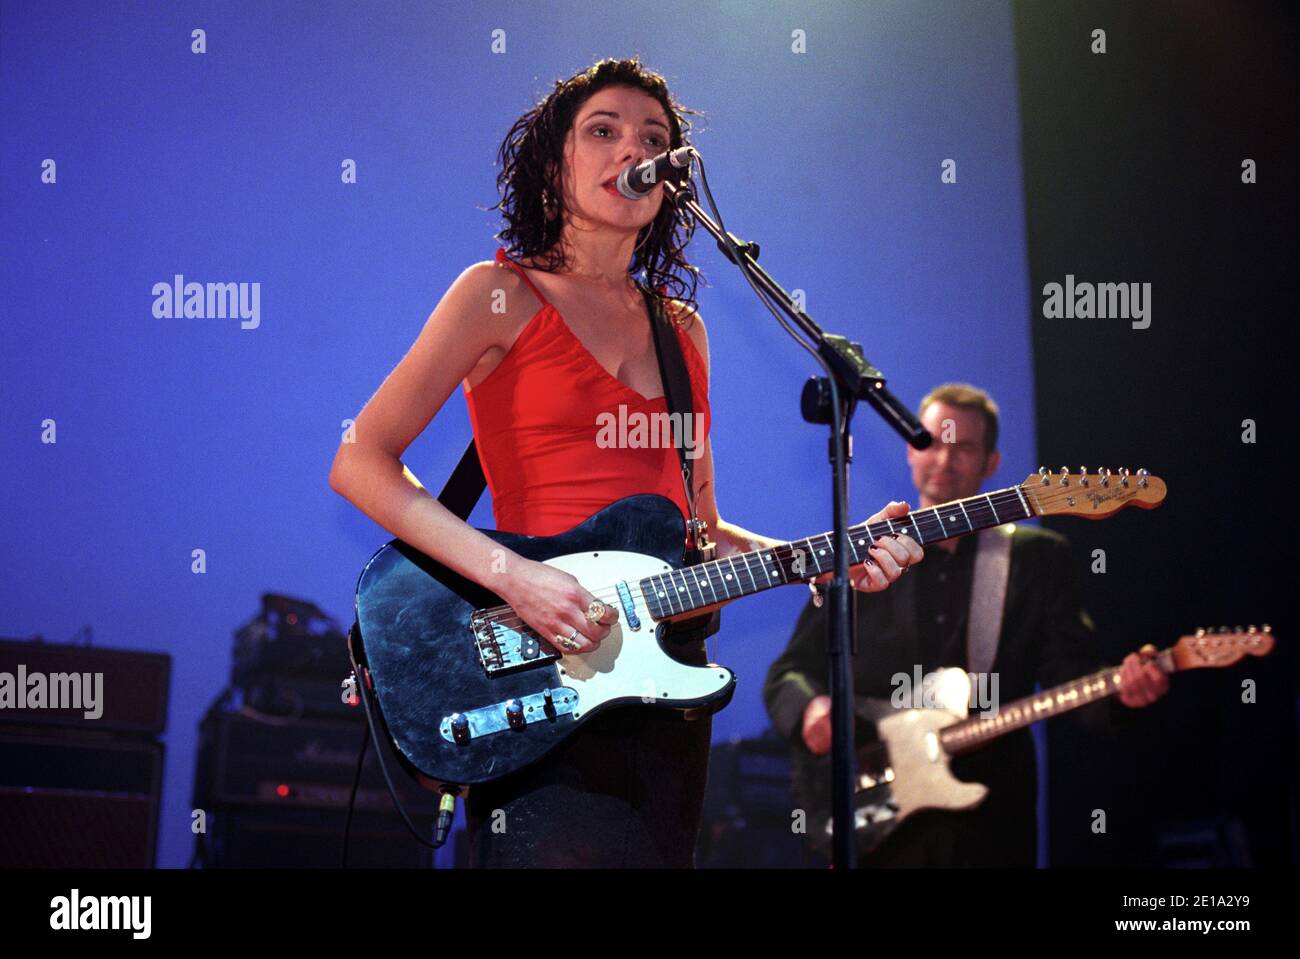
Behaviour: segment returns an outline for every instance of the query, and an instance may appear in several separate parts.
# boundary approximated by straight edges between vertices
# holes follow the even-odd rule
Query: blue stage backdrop
[[[762,244],[762,261],[824,327],[857,339],[909,404],[941,380],[984,384],[1004,406],[1002,486],[1036,469],[1013,23],[1007,2],[769,3],[540,4],[318,3],[44,4],[7,0],[0,15],[4,346],[0,368],[3,426],[0,634],[64,640],[91,623],[97,645],[165,651],[175,657],[159,864],[181,867],[191,854],[190,807],[197,721],[229,676],[232,630],[256,611],[263,590],[310,598],[347,624],[359,567],[390,536],[329,489],[326,477],[343,429],[413,341],[430,311],[461,269],[494,255],[495,151],[512,122],[558,79],[603,57],[640,54],[684,103],[708,114],[693,134],[730,230]],[[791,342],[701,230],[689,253],[708,278],[698,297],[711,339],[718,496],[723,517],[768,535],[791,539],[830,527],[825,429],[802,422],[797,397],[814,363]],[[767,666],[781,651],[808,591],[792,587],[729,606],[714,654],[741,677],[734,703],[714,719],[717,740],[757,735],[768,725],[759,692]],[[857,415],[850,505],[859,520],[892,498],[914,499],[900,441],[865,408]],[[459,390],[405,456],[406,465],[436,493],[472,433]],[[189,281],[245,284],[247,318],[160,318],[154,287]],[[493,525],[486,496],[471,521]]]

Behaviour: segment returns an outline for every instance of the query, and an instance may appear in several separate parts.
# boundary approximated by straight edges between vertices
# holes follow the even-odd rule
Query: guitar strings
[[[1032,493],[1034,502],[1040,506],[1051,506],[1064,499],[1077,493],[1077,488],[1063,488],[1054,485],[1046,487],[1014,487],[981,496],[971,497],[970,501],[986,500],[993,506],[996,517],[996,506],[1013,504],[1020,506],[1020,492]],[[482,612],[492,618],[494,623],[513,629],[522,625],[531,632],[534,632],[518,615],[497,617],[495,612],[509,610],[513,612],[513,608],[507,605],[485,608]],[[604,587],[592,592],[594,598],[609,605],[617,605],[618,593],[617,587]],[[873,524],[862,524],[854,529],[865,527],[870,531],[870,526],[887,525],[891,531],[895,521],[881,520]],[[644,599],[644,592],[637,586],[628,588],[634,600]],[[918,512],[938,514],[940,507],[947,507],[954,504],[940,504]],[[829,532],[806,538],[809,543],[817,539],[826,539],[829,544],[830,538]],[[762,549],[739,555],[747,556],[763,552]],[[806,540],[795,540],[781,545],[786,546]],[[968,500],[957,501],[963,504],[962,511],[965,515],[964,505]],[[706,577],[702,582],[707,582],[713,588],[710,579]],[[943,526],[942,519],[938,519],[941,529],[947,529]],[[686,567],[673,572],[683,572],[691,567]],[[788,585],[787,580],[773,585]],[[907,523],[897,522],[899,526],[905,528]],[[752,578],[752,571],[748,569],[748,561],[746,567]],[[915,516],[917,513],[909,513],[908,516]],[[727,559],[734,559],[739,557],[727,557]],[[978,502],[971,505],[978,506]],[[716,563],[721,560],[710,561]],[[930,542],[936,542],[933,538]],[[913,523],[915,529],[917,524]]]
[[[963,500],[955,501],[962,504],[960,511],[966,516],[965,503],[972,501],[972,506],[977,507],[981,505],[978,501],[983,500],[993,508],[996,518],[998,505],[1015,505],[1023,508],[1020,501],[1022,493],[1026,494],[1024,499],[1033,499],[1034,503],[1040,506],[1053,506],[1065,499],[1078,493],[1078,487],[1059,487],[1054,480],[1048,487],[1018,486]],[[531,632],[535,632],[517,613],[512,616],[499,614],[508,610],[513,612],[513,607],[506,605],[484,608],[481,612],[496,624],[517,631],[521,625]],[[601,587],[590,592],[595,599],[610,606],[617,606],[621,603],[618,587]],[[895,524],[905,531],[907,517],[902,517],[897,520],[879,520],[871,524],[865,523],[852,529],[866,528],[869,532],[872,526],[886,525],[892,532]],[[830,544],[831,534],[826,532],[780,545],[787,546],[799,542],[812,542],[819,539],[826,539]],[[628,586],[629,592],[634,602],[645,599],[644,593],[639,586]],[[940,508],[947,508],[955,504],[940,504],[917,512],[924,513],[932,513],[936,518]],[[763,549],[731,557],[724,558],[730,560],[763,552]],[[700,582],[708,584],[710,589],[714,589],[711,578],[706,576]],[[747,571],[753,580],[752,570],[748,569],[748,561],[744,560]],[[937,518],[941,529],[946,529],[941,518]],[[671,572],[682,572],[692,567],[685,567]],[[790,585],[788,581],[782,581],[779,585]],[[710,563],[720,563],[722,560],[714,560]],[[916,512],[908,514],[908,517],[915,516]],[[918,524],[913,522],[913,529],[917,528]],[[928,522],[934,517],[926,517]]]

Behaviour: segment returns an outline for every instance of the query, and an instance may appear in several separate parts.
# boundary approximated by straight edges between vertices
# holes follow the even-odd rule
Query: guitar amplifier
[[[244,687],[267,675],[338,681],[350,671],[345,635],[337,622],[309,601],[268,593],[262,595],[262,608],[258,615],[236,631],[232,660],[232,686]]]
[[[340,865],[342,837],[365,721],[357,710],[344,721],[264,719],[214,706],[201,723],[193,804],[207,813],[208,834],[199,837],[199,856],[208,868],[332,868]],[[431,852],[416,842],[395,811],[371,744],[357,793],[348,864],[360,867],[429,868]],[[418,830],[431,839],[438,797],[420,788],[401,788],[408,780],[400,773],[394,778],[404,807]]]
[[[262,720],[237,712],[211,708],[201,724],[194,798],[197,808],[236,805],[260,805],[269,808],[309,808],[343,810],[347,807],[365,725],[364,718],[355,710],[349,721],[293,720]],[[356,810],[392,811],[392,801],[374,755],[368,755],[356,799]],[[438,803],[435,794],[419,788],[402,791],[403,806],[413,815],[434,815]],[[409,781],[401,774],[394,779],[398,786]],[[392,770],[396,759],[389,759]]]
[[[162,744],[93,737],[59,730],[0,727],[0,868],[150,868],[154,867],[163,763]]]
[[[315,679],[292,676],[262,675],[251,678],[243,691],[243,702],[258,713],[272,719],[307,717],[339,720],[354,722],[358,713],[355,708],[343,702],[341,682],[352,670],[348,667],[331,679]]]
[[[171,659],[166,654],[0,639],[0,721],[5,723],[78,728],[159,735],[165,726]]]

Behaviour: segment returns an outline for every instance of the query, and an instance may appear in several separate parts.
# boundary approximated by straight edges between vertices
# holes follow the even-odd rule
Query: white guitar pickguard
[[[563,684],[579,693],[579,703],[574,715],[576,719],[605,703],[630,700],[673,707],[717,698],[735,679],[731,671],[722,666],[693,667],[675,661],[664,652],[655,636],[657,623],[649,614],[637,584],[645,577],[672,569],[656,557],[631,552],[603,550],[555,557],[544,562],[571,574],[591,593],[619,609],[619,619],[597,649],[587,654],[565,654],[557,663]],[[635,631],[628,627],[627,617],[614,586],[624,581],[632,596],[641,627]]]

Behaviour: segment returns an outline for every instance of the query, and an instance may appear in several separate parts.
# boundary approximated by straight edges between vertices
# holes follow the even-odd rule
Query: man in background
[[[947,666],[970,670],[967,645],[977,554],[981,548],[997,549],[985,536],[969,535],[926,545],[927,558],[881,594],[853,593],[856,609],[855,695],[889,702],[895,691],[894,676],[931,673]],[[1035,681],[1047,688],[1099,670],[1093,623],[1080,604],[1067,541],[1056,532],[1020,524],[995,535],[1009,535],[1009,560],[999,581],[981,580],[983,588],[1005,591],[1000,628],[986,627],[997,646],[989,650],[999,703],[1033,694]],[[868,866],[1035,866],[1037,855],[1037,773],[1031,733],[1027,727],[997,738],[979,750],[952,758],[950,767],[955,776],[990,787],[982,805],[966,812],[925,810],[909,817],[860,864]],[[927,450],[906,450],[921,509],[975,495],[999,467],[997,405],[985,391],[966,384],[945,384],[923,398],[918,417],[937,440]],[[800,615],[788,648],[768,671],[763,699],[774,726],[793,748],[818,757],[830,752],[831,733],[826,644],[826,610],[810,601]],[[1124,659],[1120,700],[1128,707],[1146,706],[1167,692],[1167,677],[1153,664],[1143,664],[1135,653]],[[1098,703],[1080,710],[1080,720],[1100,731],[1108,729],[1110,704]]]

